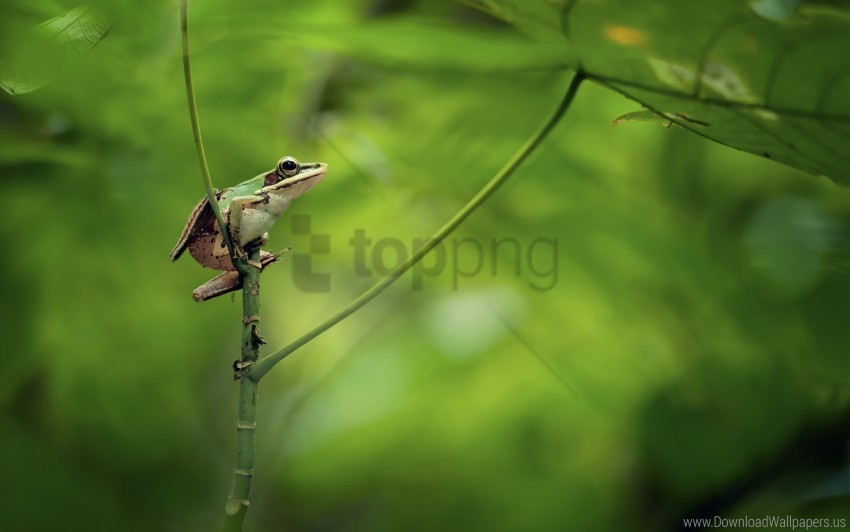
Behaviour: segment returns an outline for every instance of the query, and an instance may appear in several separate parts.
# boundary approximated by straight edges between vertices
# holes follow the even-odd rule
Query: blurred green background
[[[676,530],[684,517],[739,516],[849,517],[847,307],[850,285],[850,192],[829,182],[704,140],[679,129],[641,123],[609,127],[613,118],[640,106],[587,82],[563,122],[530,161],[447,241],[440,275],[407,276],[366,308],[285,360],[260,385],[256,474],[247,530]],[[5,473],[0,506],[3,530],[205,530],[218,527],[232,476],[236,395],[230,364],[238,356],[241,311],[238,297],[195,304],[189,292],[216,274],[187,259],[171,264],[168,256],[193,205],[203,194],[186,108],[180,59],[177,2],[114,3],[92,2],[114,20],[110,35],[60,79],[40,91],[16,97],[0,92],[0,175],[5,211],[0,221],[4,245],[0,398],[0,469]],[[508,27],[454,1],[337,0],[302,2],[206,0],[190,4],[192,53],[203,130],[214,182],[220,189],[265,171],[286,154],[331,165],[327,180],[293,206],[271,233],[270,250],[293,245],[290,256],[263,275],[263,326],[269,354],[326,318],[380,277],[376,271],[437,229],[488,180],[555,108],[571,76],[555,60]],[[2,54],[15,48],[17,34],[76,5],[69,1],[15,0],[0,6]],[[330,290],[312,292],[299,287],[292,257],[312,252],[311,269],[329,275]],[[359,233],[371,239],[364,276],[351,241]],[[292,231],[292,216],[310,221],[309,235]]]

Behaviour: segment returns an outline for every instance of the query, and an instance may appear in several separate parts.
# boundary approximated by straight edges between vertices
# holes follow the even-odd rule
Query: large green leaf
[[[34,28],[30,33],[19,40],[11,57],[5,57],[0,64],[0,87],[10,94],[21,94],[34,91],[50,83],[58,74],[67,72],[68,68],[80,57],[84,55],[106,36],[111,26],[102,15],[86,7],[77,7]]]
[[[830,178],[846,186],[850,181],[850,12],[831,6],[780,0],[714,0],[707,2],[608,0],[480,0],[473,4],[510,22],[530,34],[562,50],[567,65],[583,69],[589,78],[638,102],[667,119],[711,140]]]

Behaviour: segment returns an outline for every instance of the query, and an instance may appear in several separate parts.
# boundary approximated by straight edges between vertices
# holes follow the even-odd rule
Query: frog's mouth
[[[296,175],[273,184],[262,188],[260,192],[270,192],[285,189],[306,181],[310,181],[310,188],[321,181],[327,173],[328,167],[325,163],[302,163],[300,172]]]

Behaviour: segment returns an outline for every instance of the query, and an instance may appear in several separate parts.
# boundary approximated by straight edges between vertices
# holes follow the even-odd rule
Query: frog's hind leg
[[[238,271],[226,271],[200,286],[193,291],[193,299],[199,302],[208,300],[224,294],[238,290],[242,288],[242,281]],[[259,267],[263,269],[278,260],[282,253],[270,253],[262,250],[261,254]]]
[[[242,285],[239,272],[235,271],[226,271],[195,289],[192,293],[194,301],[202,302],[227,293],[238,290]]]

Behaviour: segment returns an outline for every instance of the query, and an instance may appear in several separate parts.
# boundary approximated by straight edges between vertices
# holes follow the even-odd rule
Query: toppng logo
[[[411,269],[413,291],[423,290],[426,277],[434,278],[450,271],[452,290],[459,290],[463,280],[480,275],[520,277],[525,274],[532,278],[528,285],[539,291],[549,291],[558,283],[558,239],[541,237],[525,241],[511,237],[483,239],[463,237],[444,240]],[[413,238],[410,247],[402,240],[393,237],[371,238],[364,229],[356,229],[346,243],[351,250],[352,272],[361,278],[388,274],[428,242],[428,239]],[[293,233],[296,237],[309,237],[309,245],[298,245],[305,252],[295,252],[291,255],[293,281],[297,288],[305,292],[330,292],[332,283],[331,273],[316,270],[314,263],[315,255],[329,254],[332,248],[331,234],[312,234],[312,221],[310,215],[293,215],[290,220]]]

